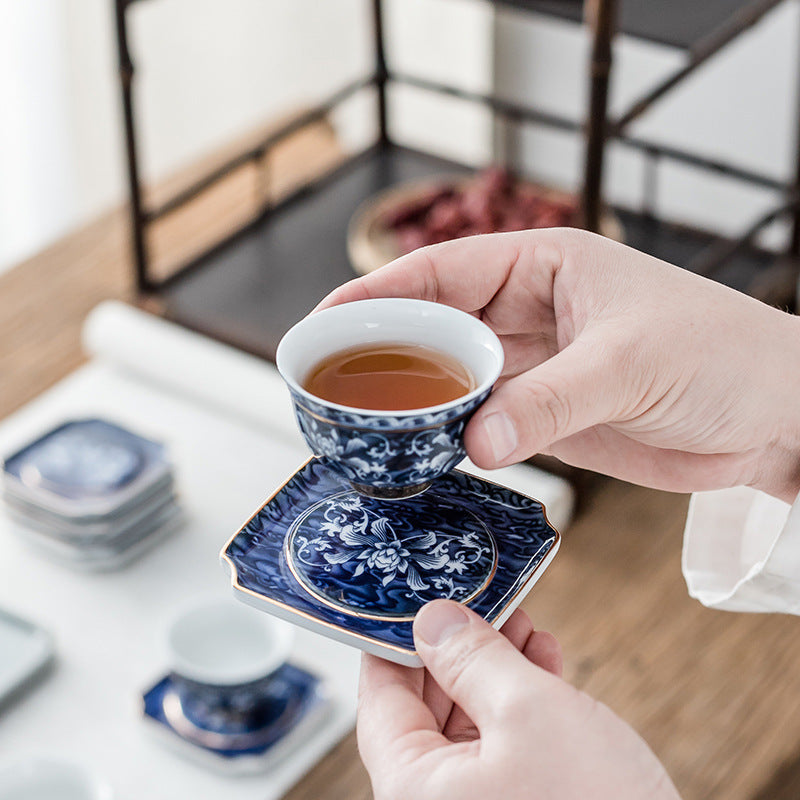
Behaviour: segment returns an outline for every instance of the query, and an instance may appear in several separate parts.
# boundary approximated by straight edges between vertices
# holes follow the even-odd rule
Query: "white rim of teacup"
[[[492,387],[500,376],[504,363],[504,351],[499,338],[487,325],[467,312],[435,302],[406,298],[375,298],[337,305],[312,314],[299,321],[281,338],[276,355],[276,365],[280,374],[293,391],[315,403],[347,413],[371,416],[411,417],[438,413],[468,403]],[[327,356],[346,348],[365,344],[391,342],[419,344],[445,352],[466,364],[478,382],[475,388],[454,400],[434,406],[402,410],[380,410],[341,405],[316,396],[301,386],[309,370]],[[408,332],[425,330],[426,326],[418,325],[408,328],[405,322],[404,333],[394,336],[380,335],[370,338],[369,330],[379,331],[392,310],[406,314],[410,311],[416,311],[418,321],[425,320],[460,326],[463,333],[457,340],[465,348],[459,352],[454,339],[447,343],[432,341],[422,335],[415,337]],[[325,344],[321,351],[317,351],[302,372],[297,368],[298,358],[293,351],[298,345],[298,340],[314,333],[325,336],[325,328],[350,317],[355,330],[360,326],[364,337],[359,339],[346,336],[332,336],[330,330],[325,338],[315,340]],[[479,381],[475,366],[477,355],[476,346],[492,363]],[[378,319],[369,323],[352,319],[357,315],[366,312],[377,313]]]
[[[244,685],[266,677],[287,661],[294,638],[294,629],[290,624],[255,610],[235,601],[212,600],[198,603],[183,610],[173,618],[166,631],[166,647],[172,671],[183,678],[205,685],[216,686],[231,686]],[[223,655],[211,648],[225,646],[228,650]]]
[[[21,756],[7,758],[0,765],[0,800],[7,796],[16,798],[21,796],[20,791],[38,790],[43,792],[40,797],[53,797],[52,791],[57,788],[61,793],[68,789],[70,793],[57,795],[67,800],[80,797],[84,800],[113,800],[114,793],[110,784],[80,763],[63,758],[34,754],[26,754]],[[31,794],[30,798],[35,798],[37,794]]]

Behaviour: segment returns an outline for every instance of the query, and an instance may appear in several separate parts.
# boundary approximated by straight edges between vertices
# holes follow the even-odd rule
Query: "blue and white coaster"
[[[135,434],[117,425],[101,419],[84,419],[66,422],[51,430],[6,459],[3,466],[3,485],[7,495],[66,518],[96,519],[123,513],[170,476],[170,468],[163,445]]]
[[[66,422],[50,430],[6,459],[3,466],[3,487],[7,513],[16,524],[13,529],[30,546],[68,566],[92,570],[105,570],[119,567],[136,557],[178,526],[181,516],[176,500],[172,471],[164,446],[102,419],[85,419]]]
[[[314,733],[330,709],[330,702],[321,679],[306,670],[287,661],[271,675],[258,683],[258,697],[248,696],[249,707],[237,710],[230,707],[215,710],[202,701],[192,702],[177,676],[167,675],[143,693],[143,715],[151,730],[185,755],[218,771],[235,774],[243,774],[267,770]]]
[[[412,620],[423,604],[437,598],[452,599],[467,605],[497,628],[510,616],[550,563],[559,546],[560,535],[549,523],[541,503],[507,488],[456,470],[436,480],[425,493],[402,500],[382,500],[359,495],[317,459],[312,459],[296,472],[225,546],[220,559],[229,566],[234,593],[246,603],[327,636],[402,664],[417,666],[421,663],[413,645]]]

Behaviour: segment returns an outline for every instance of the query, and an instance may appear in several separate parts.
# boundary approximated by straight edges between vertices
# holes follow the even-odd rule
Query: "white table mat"
[[[99,415],[168,443],[187,520],[182,530],[121,571],[102,574],[78,573],[40,557],[13,535],[6,515],[0,513],[0,605],[50,630],[56,637],[57,667],[45,682],[0,715],[0,760],[15,754],[56,754],[76,759],[109,779],[120,799],[280,798],[354,724],[359,653],[298,628],[294,659],[327,676],[336,700],[334,713],[322,732],[268,775],[224,778],[177,756],[149,737],[139,717],[139,692],[163,673],[165,664],[161,641],[164,625],[180,607],[202,596],[226,596],[230,591],[227,575],[218,564],[218,552],[227,539],[309,454],[295,427],[288,396],[274,368],[262,361],[118,303],[104,303],[90,315],[84,330],[84,344],[94,360],[0,424],[0,455],[8,454],[47,428],[68,418]],[[571,514],[573,495],[566,481],[521,465],[497,471],[489,477],[542,500],[554,525],[563,528]]]
[[[151,737],[139,717],[139,693],[164,672],[165,661],[160,639],[165,624],[182,605],[202,596],[229,596],[229,580],[217,559],[221,546],[267,496],[307,456],[304,450],[164,391],[103,362],[87,365],[0,426],[0,452],[5,452],[65,417],[98,414],[168,443],[188,521],[181,530],[122,571],[101,574],[78,573],[38,556],[12,535],[6,515],[0,516],[0,605],[48,629],[56,636],[57,660],[53,673],[0,715],[0,758],[34,753],[64,756],[76,760],[106,776],[122,800],[279,798],[334,744],[353,727],[359,654],[349,648],[298,629],[293,659],[328,677],[338,705],[322,731],[269,774],[243,778],[222,777],[177,756]]]

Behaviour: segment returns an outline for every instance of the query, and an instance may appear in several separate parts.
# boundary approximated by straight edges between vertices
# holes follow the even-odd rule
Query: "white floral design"
[[[413,432],[379,432],[364,430],[341,429],[332,424],[298,413],[300,428],[315,454],[326,459],[329,465],[339,471],[351,482],[376,486],[401,486],[427,482],[449,471],[464,457],[463,439],[464,419],[448,423],[444,428]]]
[[[399,534],[388,518],[367,507],[358,495],[347,495],[326,502],[322,519],[317,528],[317,535],[297,536],[295,556],[301,563],[317,568],[323,563],[343,566],[352,579],[371,577],[385,587],[401,584],[411,591],[409,596],[423,602],[430,598],[418,594],[432,589],[436,596],[459,599],[471,593],[475,577],[474,573],[467,582],[460,577],[471,571],[483,574],[494,558],[491,546],[474,532],[443,533],[428,529]]]

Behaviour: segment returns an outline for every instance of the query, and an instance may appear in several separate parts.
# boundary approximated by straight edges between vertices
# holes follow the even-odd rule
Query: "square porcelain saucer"
[[[179,687],[173,675],[166,675],[142,694],[142,712],[151,732],[189,758],[225,774],[248,774],[265,771],[285,757],[290,750],[299,746],[318,729],[331,707],[324,683],[315,675],[287,661],[279,667],[264,683],[266,707],[259,726],[243,731],[240,724],[232,724],[232,731],[227,731],[225,715],[212,715],[208,718],[188,712],[183,706]]]
[[[178,509],[177,496],[169,483],[165,491],[149,497],[147,501],[135,506],[126,514],[109,517],[104,520],[84,522],[74,519],[62,518],[8,496],[5,497],[6,507],[9,517],[20,524],[57,540],[77,545],[100,544],[112,544],[134,535],[136,531],[146,527],[152,519],[170,509]]]
[[[12,514],[12,533],[34,551],[55,562],[80,571],[98,572],[118,569],[137,559],[179,528],[185,519],[179,505],[168,503],[160,507],[134,527],[124,531],[118,536],[94,537],[84,541],[57,538],[31,525],[29,520],[21,521]]]
[[[162,486],[171,473],[164,446],[102,419],[83,419],[66,422],[54,428],[7,458],[3,465],[3,486],[7,496],[65,518],[78,518],[84,522],[122,513],[138,503],[141,498]]]
[[[246,603],[294,623],[398,663],[416,667],[422,664],[414,648],[412,626],[415,614],[425,603],[440,597],[464,603],[497,628],[509,617],[551,562],[561,541],[558,532],[549,524],[543,506],[535,500],[494,483],[455,470],[436,480],[426,492],[400,501],[362,497],[318,459],[312,457],[267,502],[224,547],[220,560],[229,567],[234,593]]]

